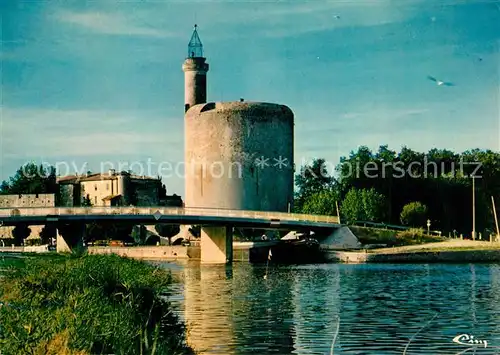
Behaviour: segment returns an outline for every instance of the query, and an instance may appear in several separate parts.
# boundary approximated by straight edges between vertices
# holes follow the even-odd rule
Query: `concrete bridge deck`
[[[82,245],[86,232],[86,224],[93,222],[118,222],[149,225],[161,223],[196,225],[201,225],[201,261],[209,263],[223,263],[230,262],[232,258],[232,249],[233,227],[267,229],[308,230],[331,230],[341,227],[338,221],[338,217],[275,212],[219,209],[197,208],[159,207],[103,207],[45,208],[0,208],[0,225],[7,226],[24,225],[41,225],[52,224],[56,226],[58,231],[57,244],[58,251],[67,251],[78,245]]]
[[[339,227],[338,217],[276,212],[199,208],[155,207],[81,207],[69,208],[62,207],[58,208],[0,208],[0,221],[5,227],[25,223],[31,225],[41,225],[52,222],[67,223],[81,222],[85,223],[115,221],[131,222],[139,224],[150,224],[165,223],[211,225],[256,228],[289,229],[301,228],[330,229]]]

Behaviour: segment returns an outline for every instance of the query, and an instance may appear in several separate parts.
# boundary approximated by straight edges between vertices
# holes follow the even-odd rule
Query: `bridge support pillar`
[[[70,252],[76,249],[84,249],[84,241],[86,233],[86,225],[83,223],[75,223],[73,224],[59,224],[57,227],[56,248],[57,252]]]
[[[232,246],[233,242],[233,227],[211,227],[205,226],[201,228],[201,263],[206,264],[226,264],[232,262],[233,250]]]

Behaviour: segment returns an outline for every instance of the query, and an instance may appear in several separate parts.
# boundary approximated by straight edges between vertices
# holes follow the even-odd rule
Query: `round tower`
[[[207,85],[206,75],[209,69],[209,65],[205,62],[206,58],[203,55],[203,46],[197,32],[197,26],[196,24],[190,41],[188,45],[188,55],[183,64],[182,68],[185,74],[185,112],[189,111],[189,108],[197,104],[206,103],[207,98],[207,94],[206,83]]]
[[[293,203],[294,173],[293,161],[294,117],[293,112],[286,106],[272,103],[254,102],[214,102],[194,106],[185,115],[185,164],[186,169],[185,182],[186,191],[185,200],[186,207],[218,208],[242,210],[271,211],[287,212]]]

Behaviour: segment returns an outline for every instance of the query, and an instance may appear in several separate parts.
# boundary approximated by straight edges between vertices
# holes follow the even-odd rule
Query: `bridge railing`
[[[296,221],[304,221],[330,223],[338,223],[339,220],[337,216],[314,215],[267,211],[236,210],[207,208],[189,207],[184,208],[180,207],[38,207],[32,208],[0,208],[0,218],[5,217],[9,217],[17,215],[24,216],[71,215],[109,215],[113,214],[122,215],[152,215],[159,211],[163,215],[211,216],[224,217],[233,217],[259,219],[270,219]]]

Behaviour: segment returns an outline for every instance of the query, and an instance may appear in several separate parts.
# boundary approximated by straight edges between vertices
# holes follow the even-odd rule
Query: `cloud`
[[[345,27],[360,27],[377,26],[401,21],[414,14],[415,9],[408,6],[398,6],[388,0],[378,0],[378,1],[362,3],[341,1],[337,2],[302,2],[280,3],[272,2],[255,4],[250,2],[236,6],[228,7],[223,9],[227,16],[217,17],[217,21],[207,24],[210,30],[219,33],[223,37],[246,37],[263,36],[273,38],[281,38]],[[206,8],[209,13],[217,10]],[[228,31],[228,27],[235,27],[233,31]]]
[[[405,129],[405,127],[413,129],[412,121],[414,121],[416,116],[420,116],[432,111],[428,108],[408,108],[402,109],[390,107],[384,107],[374,108],[367,106],[362,109],[364,110],[339,114],[337,119],[320,128],[309,128],[308,126],[300,127],[301,133],[309,135],[314,134],[327,135],[338,132],[347,133],[358,136],[360,133],[368,131],[370,134],[381,133],[390,133],[397,129]]]
[[[154,112],[143,111],[139,114],[127,112],[119,112],[100,110],[74,110],[14,109],[6,108],[2,109],[1,134],[3,147],[1,155],[3,159],[30,159],[40,157],[64,157],[119,156],[124,157],[166,153],[167,148],[177,153],[182,150],[182,125],[173,125],[171,121],[160,116]],[[171,134],[165,135],[166,130]],[[148,124],[143,124],[146,119]]]
[[[142,26],[133,24],[133,19],[125,17],[115,13],[115,14],[100,12],[79,12],[67,11],[61,11],[56,15],[59,21],[79,26],[92,31],[104,34],[113,35],[140,36],[161,38],[170,37],[174,34],[148,26]]]

